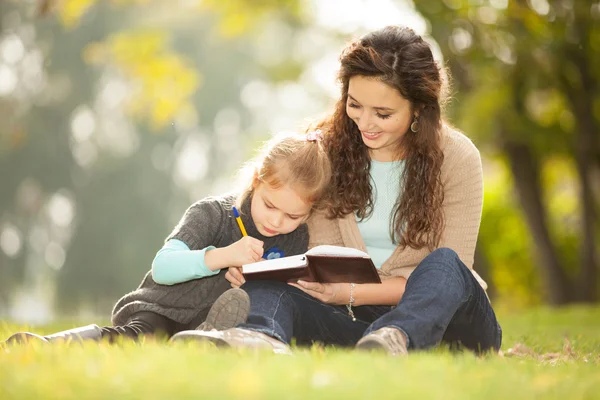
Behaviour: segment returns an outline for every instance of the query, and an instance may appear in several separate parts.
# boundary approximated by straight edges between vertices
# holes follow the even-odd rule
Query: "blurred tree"
[[[308,35],[309,46],[298,46],[290,32],[302,29],[305,2],[293,0],[167,2],[146,0],[40,0],[36,2],[0,1],[0,183],[0,314],[20,287],[45,289],[48,280],[58,279],[56,298],[63,309],[76,310],[86,303],[105,313],[115,300],[138,283],[166,234],[191,200],[210,193],[216,180],[225,176],[250,155],[239,152],[267,133],[256,119],[281,120],[280,105],[293,109],[298,92],[291,82],[305,86],[302,53],[324,49]],[[600,36],[598,2],[565,2],[486,0],[416,1],[416,8],[429,20],[431,32],[447,58],[456,83],[456,106],[451,109],[453,120],[477,142],[486,157],[486,193],[477,262],[511,306],[539,301],[537,290],[541,287],[550,304],[595,300],[598,282],[597,239],[600,146],[598,142],[600,103],[598,91]],[[513,184],[523,207],[515,209],[507,188]],[[298,105],[316,115],[316,90],[310,100]],[[264,82],[282,81],[284,90],[276,91]],[[266,61],[266,49],[277,57]],[[260,102],[270,103],[258,114]]]
[[[239,99],[242,86],[261,73],[254,59],[249,35],[239,36],[267,20],[282,19],[294,27],[300,8],[297,1],[263,1],[251,8],[244,2],[233,8],[226,2],[202,2],[190,9],[176,9],[166,3],[131,0],[65,0],[23,4],[18,2],[0,2],[0,21],[9,21],[0,34],[0,47],[21,48],[23,54],[10,65],[14,86],[0,85],[0,115],[8,117],[0,128],[0,211],[0,315],[19,290],[48,292],[48,283],[57,280],[55,299],[61,310],[72,311],[88,308],[106,314],[116,299],[139,283],[158,247],[190,202],[211,193],[214,182],[231,174],[232,170],[250,155],[242,152],[247,138],[238,137],[241,126],[250,125]],[[232,140],[240,143],[239,149],[231,146]],[[0,58],[0,77],[4,65]],[[248,126],[243,131],[254,134]]]
[[[600,93],[597,88],[600,74],[600,3],[591,1],[513,1],[495,0],[472,2],[457,0],[427,1],[415,3],[416,7],[430,23],[431,33],[449,59],[449,66],[455,79],[457,106],[453,109],[456,123],[481,142],[487,141],[500,149],[508,163],[532,239],[547,301],[556,305],[574,301],[596,301],[599,283],[598,262],[598,200],[600,161]],[[542,176],[558,156],[573,160],[576,166],[581,215],[574,221],[572,217],[566,221],[579,227],[579,267],[572,265],[569,250],[560,243],[571,242],[570,230],[562,226],[552,226]],[[516,270],[526,266],[510,265],[510,270]],[[484,241],[501,239],[485,236]]]

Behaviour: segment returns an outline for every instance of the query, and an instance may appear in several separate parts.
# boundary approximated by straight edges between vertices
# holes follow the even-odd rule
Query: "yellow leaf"
[[[176,117],[180,111],[191,108],[191,98],[200,85],[200,77],[196,70],[181,56],[169,51],[167,34],[161,31],[135,31],[120,33],[111,37],[105,42],[92,44],[84,51],[84,60],[91,62],[99,62],[116,67],[128,83],[134,88],[130,94],[127,106],[127,112],[134,117],[148,122],[152,128],[159,129]]]
[[[68,28],[73,28],[77,26],[82,16],[95,4],[97,0],[64,0],[59,4],[58,11],[59,17],[64,26]]]

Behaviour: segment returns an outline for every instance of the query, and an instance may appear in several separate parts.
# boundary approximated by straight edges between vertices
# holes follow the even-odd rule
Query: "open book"
[[[287,282],[301,280],[325,283],[343,283],[347,282],[358,283],[382,283],[376,268],[368,254],[357,249],[337,246],[321,245],[313,248],[304,254],[262,261],[243,265],[242,272],[246,280],[273,280]]]

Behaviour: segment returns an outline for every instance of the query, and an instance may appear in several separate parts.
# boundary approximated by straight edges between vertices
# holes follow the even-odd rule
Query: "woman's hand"
[[[348,304],[349,300],[349,295],[350,285],[347,283],[336,283],[326,284],[315,282],[308,282],[300,280],[295,283],[289,283],[290,285],[295,287],[310,295],[320,301],[327,304],[338,305]]]
[[[230,283],[233,288],[239,288],[243,283],[244,285],[245,281],[244,276],[243,276],[241,267],[229,267],[227,273],[226,271],[225,277]]]

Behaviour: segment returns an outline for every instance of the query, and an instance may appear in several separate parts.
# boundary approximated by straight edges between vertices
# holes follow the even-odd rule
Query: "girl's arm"
[[[164,245],[157,253],[152,263],[152,277],[158,284],[172,285],[217,274],[219,269],[210,268],[205,262],[205,254],[213,249],[219,240],[219,228],[225,225],[222,201],[217,198],[207,198],[190,205],[167,239]]]
[[[179,222],[167,239],[166,243],[157,253],[152,264],[152,277],[158,284],[172,285],[217,274],[219,270],[234,265],[238,265],[259,260],[262,255],[262,241],[249,237],[245,237],[228,246],[220,248],[214,248],[222,242],[222,230],[229,226],[227,222],[227,213],[224,209],[223,199],[217,198],[207,198],[193,204],[188,208]]]
[[[166,285],[171,285],[205,277],[214,275],[218,273],[219,269],[213,270],[206,265],[205,260],[206,251],[216,248],[213,246],[209,246],[201,250],[190,250],[188,246],[182,241],[175,239],[170,239],[165,244],[157,253],[152,263],[152,276],[155,282]]]
[[[163,247],[159,250],[152,263],[152,276],[155,282],[160,284],[171,285],[215,275],[222,269],[231,266],[244,265],[242,264],[258,261],[262,255],[262,241],[251,237],[247,236],[227,247],[217,248],[210,246],[200,250],[192,250],[182,241],[175,239],[168,240]]]

